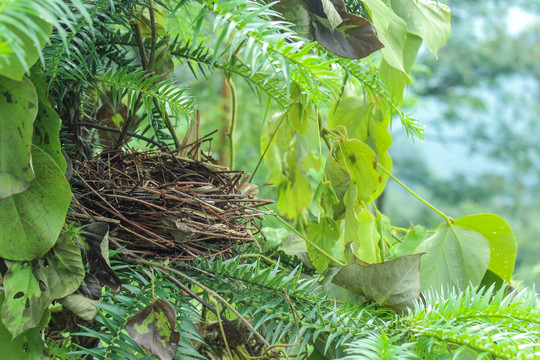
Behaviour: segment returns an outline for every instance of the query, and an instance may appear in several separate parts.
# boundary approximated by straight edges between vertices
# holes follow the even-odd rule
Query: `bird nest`
[[[260,227],[260,222],[267,213],[259,208],[273,201],[258,198],[258,187],[246,182],[247,178],[242,171],[231,171],[225,168],[161,152],[134,152],[130,153],[108,152],[95,159],[80,163],[72,179],[72,187],[74,195],[73,204],[74,211],[68,214],[70,219],[83,224],[102,220],[111,224],[110,238],[113,243],[138,256],[175,260],[190,260],[197,257],[221,254],[241,243],[254,241],[253,232]]]

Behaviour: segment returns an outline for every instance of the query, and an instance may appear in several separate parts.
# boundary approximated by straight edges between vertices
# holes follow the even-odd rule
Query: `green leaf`
[[[37,266],[34,270],[37,279],[48,285],[49,295],[52,300],[64,297],[74,292],[78,289],[84,278],[85,274],[81,255],[81,251],[71,238],[67,232],[62,232],[57,242],[51,250],[45,256],[45,260],[39,260]]]
[[[382,179],[377,169],[377,157],[374,151],[366,144],[354,139],[339,141],[333,144],[330,155],[334,158],[337,164],[347,172],[357,188],[358,196],[359,201],[364,200],[375,192],[382,181]]]
[[[37,326],[42,318],[44,311],[50,303],[50,299],[47,290],[42,291],[39,283],[32,271],[32,267],[29,263],[17,262],[8,262],[8,270],[4,278],[4,290],[6,298],[2,306],[1,313],[2,320],[7,329],[11,333],[13,338],[26,331]]]
[[[354,186],[350,186],[347,194],[345,214],[345,228],[344,233],[345,243],[348,244],[354,255],[366,263],[375,263],[381,261],[378,244],[380,239],[380,235],[377,230],[377,225],[373,216],[365,209],[360,209],[357,200],[357,191]]]
[[[427,231],[423,226],[417,225],[411,228],[396,248],[394,254],[389,258],[396,258],[405,255],[413,254],[422,242],[426,239],[427,235]]]
[[[291,178],[289,182],[282,184],[279,192],[277,206],[278,211],[285,217],[291,219],[296,217],[302,210],[308,206],[311,201],[311,186],[306,176],[300,171],[298,167],[295,167],[294,172],[294,177]]]
[[[172,305],[165,300],[158,298],[151,304],[147,306],[138,312],[129,319],[126,325],[127,332],[135,341],[138,344],[156,356],[161,360],[171,360],[175,353],[180,337],[180,333],[175,330],[176,324],[176,313]]]
[[[309,226],[307,232],[307,238],[317,246],[332,256],[334,248],[340,237],[340,230],[338,225],[332,218],[324,217],[318,222],[312,222]],[[308,242],[306,245],[307,247],[309,257],[316,269],[319,273],[324,272],[330,263],[330,259],[316,248]]]
[[[95,305],[96,301],[79,294],[72,294],[58,300],[59,304],[60,303],[71,311],[77,316],[84,320],[88,321],[92,321],[96,317],[97,313],[97,309]]]
[[[403,92],[410,80],[407,74],[411,71],[412,67],[422,43],[422,39],[415,35],[408,33],[407,35],[405,44],[403,48],[403,69],[396,68],[396,67],[385,59],[382,59],[379,70],[389,92],[392,97],[397,104],[401,104],[403,99]]]
[[[411,33],[421,37],[425,42],[429,50],[436,56],[438,51],[446,42],[450,34],[451,27],[450,18],[450,10],[448,6],[443,3],[438,1],[422,0],[392,0],[392,9],[407,23],[408,31]]]
[[[454,221],[454,225],[464,228],[472,230],[481,234],[486,238],[489,244],[491,257],[489,262],[488,269],[507,282],[510,282],[513,273],[517,251],[517,244],[516,239],[512,230],[505,220],[498,216],[493,214],[479,214],[462,217]]]
[[[368,135],[369,121],[368,116],[372,114],[368,106],[366,106],[366,100],[361,97],[344,97],[337,101],[336,101],[330,110],[327,119],[329,128],[335,128],[341,125],[347,129],[347,135],[352,138],[362,141],[366,141]]]
[[[309,268],[313,268],[313,264],[309,257],[307,249],[307,245],[305,240],[299,236],[295,234],[290,234],[285,237],[282,243],[277,249],[281,251],[290,256],[296,256],[303,264]]]
[[[71,192],[70,187],[62,172],[50,157],[42,150],[32,145],[32,160],[36,176],[35,180],[29,188],[23,192],[11,196],[0,201],[0,257],[12,260],[31,260],[41,257],[52,248],[57,240],[64,222],[68,207],[71,201]]]
[[[34,360],[41,359],[43,354],[44,346],[39,329],[37,328],[33,328],[22,333],[13,339],[11,334],[4,325],[2,321],[0,321],[0,348],[2,351],[2,358],[5,360]],[[3,305],[5,297],[5,293],[3,291],[0,295],[0,305]]]
[[[334,6],[331,0],[321,0],[322,7],[325,14],[329,22],[332,29],[336,28],[339,25],[343,22],[343,20]]]
[[[454,287],[458,290],[465,290],[472,282],[472,286],[478,286],[487,269],[490,259],[489,243],[480,233],[445,223],[442,223],[431,237],[427,239],[416,249],[416,253],[425,252],[426,254],[422,259],[421,268],[422,290],[432,289],[437,291],[443,286]]]
[[[415,298],[416,300],[420,293],[420,258],[423,254],[416,254],[412,255],[408,255],[387,261],[370,265],[363,265],[355,263],[349,265],[341,269],[334,277],[332,282],[349,290],[357,293],[381,305],[389,307],[399,312],[404,312],[413,307]]]
[[[6,23],[1,24],[11,31],[7,35],[14,35],[16,38],[5,39],[11,43],[13,52],[0,57],[0,76],[5,76],[14,80],[22,80],[24,73],[38,60],[41,50],[52,33],[52,25],[32,14],[27,13],[17,14],[26,18],[28,23],[31,24],[32,29],[24,29],[12,25],[15,23],[22,24],[16,18],[14,22]],[[6,34],[0,34],[0,43],[3,41]]]
[[[51,106],[47,97],[44,83],[38,86],[36,85],[39,103],[37,116],[34,122],[34,127],[33,144],[37,146],[47,153],[55,162],[64,174],[66,170],[66,161],[62,152],[59,135],[61,124],[61,120],[56,112]]]
[[[407,24],[398,16],[394,12],[390,12],[390,21],[388,31],[389,32],[380,34],[379,37],[381,41],[385,46],[381,51],[384,60],[394,68],[402,72],[408,80],[408,72],[404,64],[404,51],[407,39]]]
[[[33,85],[27,78],[22,81],[16,81],[0,76],[0,192],[0,201],[9,196],[23,191],[29,187],[34,178],[34,174],[31,159],[31,149],[33,128],[32,124],[36,116],[38,99]]]

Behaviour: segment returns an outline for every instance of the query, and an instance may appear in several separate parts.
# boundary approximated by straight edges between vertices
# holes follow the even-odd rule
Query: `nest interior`
[[[110,224],[110,238],[119,246],[123,246],[126,250],[143,257],[165,258],[173,260],[190,260],[196,257],[217,255],[247,241],[254,241],[253,232],[259,228],[260,221],[266,213],[260,207],[273,201],[258,198],[258,187],[246,182],[247,178],[242,171],[232,171],[214,165],[175,156],[170,153],[156,152],[107,152],[94,159],[79,163],[71,181],[74,196],[73,211],[68,214],[70,219],[83,224],[104,220]]]

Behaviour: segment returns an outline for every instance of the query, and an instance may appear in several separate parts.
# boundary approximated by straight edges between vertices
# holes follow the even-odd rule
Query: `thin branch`
[[[121,133],[123,131],[122,130],[115,128],[104,126],[105,125],[96,124],[88,122],[77,122],[79,123],[74,123],[71,125],[76,126],[80,126],[94,128],[111,132],[117,133]],[[126,131],[125,134],[138,139],[146,141],[156,146],[160,149],[165,149],[166,147],[152,139],[135,133],[130,131]]]

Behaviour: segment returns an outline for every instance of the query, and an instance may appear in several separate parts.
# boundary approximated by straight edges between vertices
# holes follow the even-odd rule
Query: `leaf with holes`
[[[389,307],[399,312],[404,312],[413,307],[414,301],[420,295],[420,258],[423,254],[413,254],[404,256],[391,260],[379,263],[368,265],[363,265],[355,263],[349,265],[341,269],[334,277],[332,282],[349,290],[359,294],[381,305]]]
[[[175,330],[176,324],[176,314],[174,308],[165,300],[158,298],[151,304],[142,309],[130,318],[126,324],[126,328],[130,336],[141,346],[150,352],[161,360],[171,360],[175,353],[181,335]]]
[[[37,279],[48,285],[51,300],[61,298],[73,293],[78,289],[84,278],[85,274],[81,255],[81,251],[71,238],[68,233],[62,231],[55,246],[45,255],[45,259],[38,260],[34,269],[34,273]]]
[[[6,262],[8,269],[4,278],[4,286],[5,300],[2,306],[1,313],[1,317],[4,324],[11,334],[13,338],[26,331],[37,326],[42,318],[44,311],[50,304],[50,299],[46,285],[42,291],[40,284],[32,272],[32,267],[29,263],[17,262]]]
[[[31,161],[33,123],[38,110],[36,93],[33,84],[27,79],[16,81],[0,76],[0,117],[0,201],[9,196],[23,191],[28,188],[34,179],[34,173]]]

